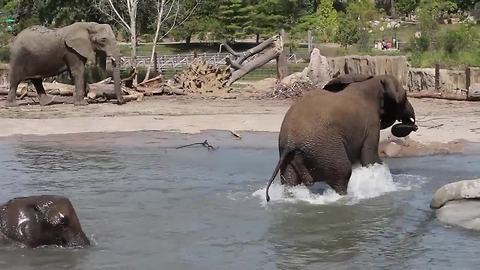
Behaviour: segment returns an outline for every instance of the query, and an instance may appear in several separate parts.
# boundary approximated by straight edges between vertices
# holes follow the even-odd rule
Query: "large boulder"
[[[470,229],[480,230],[480,200],[480,179],[473,180],[465,180],[447,184],[438,189],[435,193],[429,206],[436,211],[436,216],[441,222]]]

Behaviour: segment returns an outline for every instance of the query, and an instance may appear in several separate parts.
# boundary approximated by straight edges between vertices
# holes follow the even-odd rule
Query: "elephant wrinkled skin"
[[[436,191],[431,202],[430,207],[435,210],[436,217],[442,222],[448,224],[457,226],[469,229],[480,230],[480,179],[476,179],[474,180],[466,180],[450,183],[443,186]]]
[[[388,75],[376,76],[354,75],[341,76],[332,80],[324,86],[324,90],[316,90],[310,91],[292,105],[286,114],[282,124],[279,136],[279,149],[280,159],[267,186],[266,193],[266,198],[269,202],[268,190],[276,175],[280,171],[282,184],[297,185],[302,183],[306,185],[313,185],[315,181],[324,181],[332,187],[337,193],[342,195],[346,194],[348,182],[351,175],[353,164],[359,163],[363,166],[381,162],[378,153],[380,130],[390,127],[398,120],[402,122],[396,129],[396,133],[405,136],[416,129],[414,109],[407,99],[406,91],[394,77]]]
[[[92,22],[79,22],[65,27],[51,30],[42,26],[33,26],[25,29],[17,35],[10,46],[10,69],[9,74],[10,86],[6,106],[16,106],[16,90],[19,83],[25,80],[30,80],[35,87],[39,97],[39,104],[46,105],[52,103],[53,99],[47,96],[42,84],[42,78],[54,76],[67,71],[75,82],[74,105],[85,105],[89,103],[85,100],[86,92],[85,63],[88,59],[92,59],[97,51],[105,54],[113,59],[113,75],[117,100],[120,105],[124,102],[120,86],[120,76],[118,64],[120,59],[120,52],[115,39],[114,33],[108,24],[100,24]]]
[[[61,196],[45,195],[35,196],[15,198],[0,206],[0,243],[7,243],[16,242],[32,248],[47,245],[55,245],[65,247],[82,247],[89,246],[90,242],[83,231],[75,211],[69,199]]]

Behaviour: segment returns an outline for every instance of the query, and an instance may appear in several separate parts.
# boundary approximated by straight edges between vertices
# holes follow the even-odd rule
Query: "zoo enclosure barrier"
[[[200,53],[196,54],[192,53],[192,54],[161,55],[155,54],[152,64],[149,56],[137,56],[136,66],[145,67],[151,66],[156,71],[174,70],[181,69],[190,64],[196,57],[205,60],[207,63],[215,65],[226,65],[226,57],[233,57],[233,55],[226,53]],[[289,54],[287,57],[289,63],[298,63],[303,62],[310,57],[308,56],[302,56],[295,54]],[[131,57],[121,57],[121,67],[125,68],[131,65]],[[255,55],[248,59],[253,59],[257,56]],[[273,60],[268,64],[275,63],[275,60]]]

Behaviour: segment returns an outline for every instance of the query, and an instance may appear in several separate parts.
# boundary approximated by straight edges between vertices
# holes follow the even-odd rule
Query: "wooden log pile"
[[[288,84],[280,83],[275,84],[274,89],[272,92],[267,93],[267,97],[271,98],[282,99],[301,97],[305,92],[315,89],[314,85],[310,82],[306,81],[295,81],[293,82]]]

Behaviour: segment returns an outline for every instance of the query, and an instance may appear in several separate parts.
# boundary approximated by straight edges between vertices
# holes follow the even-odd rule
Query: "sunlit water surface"
[[[480,178],[480,155],[461,155],[387,159],[384,165],[355,169],[349,184],[349,195],[341,198],[324,185],[316,185],[309,190],[304,187],[286,188],[275,182],[270,191],[272,201],[267,204],[264,198],[266,182],[278,159],[276,134],[262,133],[243,133],[243,140],[236,140],[228,132],[207,132],[196,135],[152,132],[111,134],[86,134],[40,137],[19,137],[0,140],[0,196],[2,203],[13,197],[43,194],[65,195],[72,200],[85,231],[95,245],[89,248],[72,250],[57,248],[22,249],[15,247],[0,247],[0,269],[256,269],[477,269],[479,260],[480,233],[446,226],[439,223],[428,206],[433,192],[443,184],[460,179]],[[215,152],[199,146],[178,150],[177,146],[206,140],[218,148]]]

